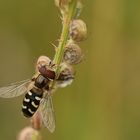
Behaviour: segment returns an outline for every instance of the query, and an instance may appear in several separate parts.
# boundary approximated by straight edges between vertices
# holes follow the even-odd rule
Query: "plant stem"
[[[39,140],[40,138],[39,139],[39,134],[37,132],[33,134],[32,139],[33,140]]]
[[[69,34],[69,29],[70,23],[74,15],[76,9],[77,1],[78,0],[73,0],[69,3],[69,7],[68,14],[67,12],[64,16],[63,14],[63,23],[62,32],[61,34],[59,43],[58,48],[55,49],[57,49],[56,52],[55,56],[54,57],[54,62],[56,65],[56,74],[58,77],[59,73],[60,63],[62,62],[64,51],[65,46],[67,42]]]

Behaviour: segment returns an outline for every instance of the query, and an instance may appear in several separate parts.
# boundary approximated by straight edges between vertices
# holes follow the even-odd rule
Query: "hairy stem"
[[[68,14],[67,12],[64,16],[63,14],[63,20],[62,24],[63,22],[62,26],[63,25],[62,29],[62,33],[61,34],[59,43],[58,47],[56,51],[56,53],[54,57],[54,62],[56,65],[56,74],[58,77],[59,73],[60,63],[62,62],[64,51],[65,46],[67,42],[69,34],[69,29],[70,23],[74,15],[76,9],[77,1],[78,0],[72,0],[69,5],[69,7]]]

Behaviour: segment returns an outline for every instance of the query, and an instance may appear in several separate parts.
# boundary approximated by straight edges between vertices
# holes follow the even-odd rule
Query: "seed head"
[[[63,61],[71,65],[77,64],[80,63],[83,57],[83,55],[81,49],[78,45],[78,44],[73,43],[75,42],[69,41],[66,46],[65,49],[64,54]]]
[[[74,21],[73,19],[70,25],[70,32],[69,30],[70,34],[70,38],[76,42],[79,42],[85,40],[87,35],[87,29],[86,25],[84,21],[80,19],[75,19]]]

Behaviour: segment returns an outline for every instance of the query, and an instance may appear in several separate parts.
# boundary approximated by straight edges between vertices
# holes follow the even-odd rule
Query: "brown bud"
[[[38,131],[34,129],[31,127],[26,127],[22,130],[21,131],[18,136],[17,140],[33,140],[31,139],[36,138],[36,140],[41,140],[41,138]]]
[[[75,64],[76,64],[80,63],[83,57],[83,55],[81,49],[78,45],[73,42],[68,42],[65,48],[64,55],[63,59],[64,61],[65,62],[72,65]]]
[[[76,19],[72,21],[70,25],[70,32],[69,30],[70,34],[70,38],[76,42],[79,42],[85,40],[87,35],[87,29],[86,25],[84,21],[80,19]]]

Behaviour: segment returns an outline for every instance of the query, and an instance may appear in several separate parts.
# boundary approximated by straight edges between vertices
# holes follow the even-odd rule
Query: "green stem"
[[[34,132],[31,138],[31,140],[40,140],[40,136],[38,132]]]
[[[65,46],[67,42],[69,34],[69,29],[70,23],[74,15],[76,9],[77,1],[78,0],[72,0],[70,4],[69,5],[69,9],[67,15],[66,13],[64,17],[63,15],[63,23],[62,32],[60,38],[59,44],[57,49],[56,52],[55,56],[54,57],[54,62],[56,65],[56,74],[58,77],[59,73],[59,67],[61,62],[62,62],[64,51]]]

